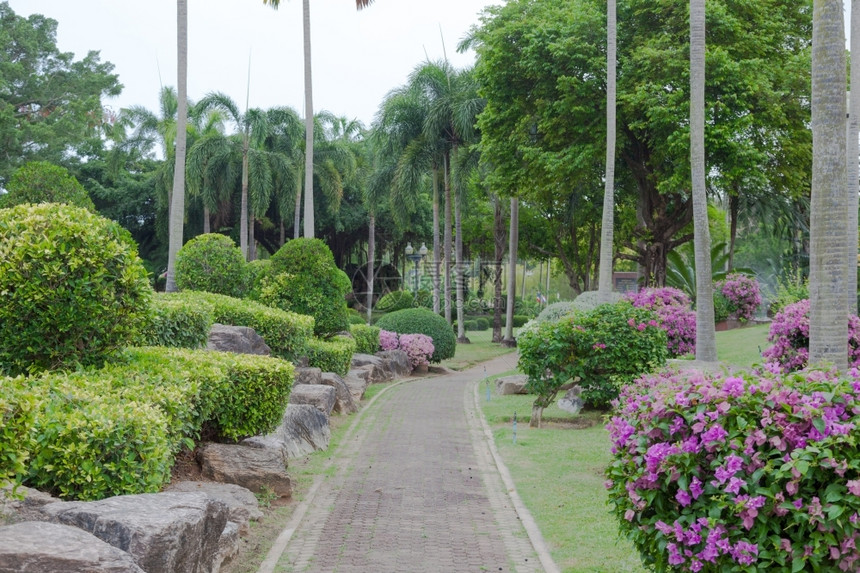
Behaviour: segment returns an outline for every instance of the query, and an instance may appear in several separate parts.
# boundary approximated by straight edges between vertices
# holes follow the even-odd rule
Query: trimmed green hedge
[[[152,303],[152,310],[148,324],[142,328],[142,346],[157,346],[191,348],[198,348],[206,345],[210,328],[214,321],[213,314],[214,306],[202,300],[193,301],[156,295]]]
[[[309,366],[320,368],[323,372],[333,372],[344,377],[350,369],[353,354],[356,352],[356,341],[346,337],[335,337],[329,340],[314,339],[308,340],[307,351]]]
[[[380,298],[375,306],[375,310],[382,312],[392,312],[412,308],[416,306],[413,294],[409,291],[391,291]]]
[[[350,326],[350,331],[356,343],[356,352],[366,354],[375,354],[379,348],[379,338],[380,328],[375,326],[369,326],[362,324],[355,324]]]
[[[275,356],[291,361],[295,361],[305,354],[305,344],[313,335],[313,317],[273,308],[254,301],[238,299],[217,294],[198,292],[184,292],[159,295],[164,297],[190,301],[202,301],[212,306],[214,322],[236,326],[246,326],[254,329],[265,341]]]
[[[23,377],[17,378],[0,378],[0,422],[0,484],[6,481],[14,481],[21,478],[26,471],[31,449],[30,433],[35,421],[38,400],[30,388],[30,383]]]
[[[399,334],[425,334],[432,339],[435,350],[430,361],[436,363],[454,356],[456,348],[456,337],[444,318],[424,308],[413,308],[386,314],[379,319],[376,324],[380,329],[395,332]]]

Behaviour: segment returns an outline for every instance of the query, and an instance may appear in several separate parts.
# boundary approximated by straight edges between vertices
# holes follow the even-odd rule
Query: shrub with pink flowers
[[[660,324],[667,334],[669,355],[675,357],[695,353],[696,329],[696,320],[695,313],[691,308],[691,300],[685,293],[678,289],[670,287],[651,288],[626,295],[635,307],[650,309],[658,315]]]
[[[860,570],[860,446],[857,436],[860,422],[860,372],[854,368],[847,379],[838,380],[833,373],[818,371],[780,375],[767,372],[705,375],[695,372],[650,374],[623,389],[609,426],[614,460],[606,471],[610,505],[623,533],[634,543],[645,565],[659,571],[779,572]]]
[[[717,282],[714,288],[727,300],[729,316],[734,317],[741,321],[747,321],[753,319],[757,310],[762,302],[759,285],[755,279],[738,273],[734,273],[726,276],[725,280]]]
[[[399,339],[397,333],[385,330],[380,330],[379,337],[379,343],[381,351],[395,350],[399,348]]]
[[[405,334],[399,335],[393,331],[380,330],[380,346],[381,350],[395,350],[400,349],[407,353],[413,369],[422,366],[428,366],[431,358],[435,350],[432,339],[428,336],[423,334]]]
[[[774,317],[769,330],[768,341],[774,344],[762,353],[768,367],[776,371],[787,372],[802,369],[807,365],[809,353],[809,318],[810,304],[808,298],[786,306]],[[860,366],[860,318],[853,315],[849,319],[849,360],[853,366]]]

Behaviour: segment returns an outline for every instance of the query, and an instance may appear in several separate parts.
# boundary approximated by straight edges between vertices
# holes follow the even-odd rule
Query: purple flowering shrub
[[[380,340],[380,347],[382,351],[399,349],[406,352],[408,356],[413,369],[420,366],[428,366],[435,349],[432,339],[428,336],[423,334],[405,334],[399,335],[393,331],[380,330],[379,338]]]
[[[738,273],[734,273],[726,276],[724,280],[716,283],[715,288],[727,301],[729,315],[735,317],[739,320],[746,321],[753,319],[757,310],[762,302],[759,285],[755,279]]]
[[[667,334],[669,355],[675,357],[695,353],[696,329],[696,322],[695,313],[691,307],[691,300],[685,293],[678,289],[670,287],[651,288],[626,295],[635,307],[650,309],[658,315],[660,324]]]
[[[399,348],[399,339],[397,333],[385,330],[380,330],[379,337],[379,343],[381,351],[395,350]]]
[[[623,533],[632,540],[644,563],[658,571],[780,571],[860,571],[860,442],[856,439],[860,417],[860,372],[853,368],[848,380],[839,380],[831,373],[816,371],[782,376],[767,372],[736,375],[668,372],[646,376],[622,390],[615,415],[608,424],[612,445],[613,461],[607,470],[610,505]]]
[[[775,371],[788,372],[801,369],[807,365],[809,353],[809,318],[810,304],[808,298],[795,303],[787,305],[774,317],[769,330],[768,341],[774,345],[765,350],[762,354],[768,367]],[[852,314],[849,318],[849,358],[852,366],[860,366],[860,318]]]

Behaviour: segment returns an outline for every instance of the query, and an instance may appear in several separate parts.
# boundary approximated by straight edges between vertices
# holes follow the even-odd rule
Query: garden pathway
[[[462,372],[405,381],[382,392],[365,409],[337,451],[336,473],[312,488],[306,501],[307,511],[297,513],[261,567],[260,572],[285,571],[355,573],[420,572],[532,572],[545,571],[523,523],[535,534],[530,517],[520,518],[497,469],[475,404],[475,385],[487,376],[515,368],[515,354],[508,354]],[[541,557],[548,560],[548,552],[541,550]]]

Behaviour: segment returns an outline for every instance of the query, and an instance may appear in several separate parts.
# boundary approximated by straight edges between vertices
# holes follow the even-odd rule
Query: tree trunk
[[[187,54],[188,50],[187,7],[187,0],[177,0],[177,21],[178,91],[176,134],[175,145],[175,163],[173,183],[170,205],[169,225],[168,266],[166,280],[166,292],[174,292],[178,290],[175,281],[175,268],[176,256],[183,243],[183,230],[185,205],[185,166],[187,135],[186,131],[187,115]]]
[[[313,184],[314,124],[311,61],[311,33],[309,7],[309,0],[303,0],[304,63],[306,136],[305,155],[305,173],[304,238],[314,238],[314,215]]]
[[[518,245],[518,199],[512,196],[511,201],[510,232],[509,239],[509,274],[507,300],[507,309],[505,335],[503,342],[503,346],[516,346],[516,341],[513,335],[513,320],[515,304],[516,284],[516,268]]]
[[[283,219],[283,217],[282,216],[280,220],[279,231],[279,247],[282,247],[285,243],[285,223]]]
[[[459,190],[455,191],[455,225],[456,229],[455,244],[455,278],[457,322],[457,342],[467,344],[470,342],[465,333],[464,298],[464,283],[465,281],[463,265],[463,251],[462,232],[461,209],[461,200]]]
[[[500,343],[502,340],[502,279],[505,233],[502,203],[500,199],[497,195],[493,195],[492,198],[494,207],[494,309],[492,343]]]
[[[368,260],[367,265],[367,293],[366,302],[367,324],[370,325],[372,321],[373,294],[374,288],[375,268],[375,215],[372,211],[369,216]]]
[[[211,215],[209,209],[204,204],[203,223],[203,233],[208,235],[211,231],[211,221],[210,223]]]
[[[248,236],[249,255],[248,260],[252,261],[256,260],[257,256],[257,250],[255,236],[255,217],[249,216],[248,226],[248,230],[249,238]]]
[[[249,139],[248,126],[246,126],[243,134],[242,151],[241,199],[240,206],[240,248],[243,257],[247,262],[249,259],[248,236],[248,219],[249,215],[248,202],[249,159]]]
[[[440,246],[439,204],[439,176],[438,169],[434,167],[432,171],[433,199],[433,304],[433,313],[440,314],[440,279],[441,269]]]
[[[448,154],[446,153],[444,159],[444,190],[445,192],[444,223],[444,306],[445,318],[448,324],[452,325],[451,292],[451,264],[452,242],[452,206],[449,169],[450,163]]]
[[[848,246],[848,209],[846,167],[846,103],[845,99],[846,69],[842,0],[813,0],[812,106],[813,159],[810,243],[810,300],[809,365],[831,364],[844,371],[848,362],[848,329],[846,261],[850,252],[856,251],[856,244]]]
[[[294,215],[294,238],[299,238],[300,234],[301,207],[302,191],[302,174],[300,170],[296,174],[297,180]]]
[[[730,235],[728,261],[728,271],[731,272],[734,267],[734,262],[735,246],[737,234],[737,229],[740,197],[739,196],[739,189],[735,189],[733,193],[730,194],[729,199],[730,229]]]
[[[694,231],[694,249],[696,265],[696,359],[705,362],[717,362],[714,314],[712,274],[710,254],[710,242],[705,174],[704,121],[705,57],[705,0],[690,0],[690,85],[691,91],[690,114],[690,142]]]
[[[849,118],[847,153],[848,157],[847,170],[848,194],[848,235],[847,242],[849,248],[847,262],[847,281],[846,292],[848,299],[848,310],[850,314],[858,314],[857,299],[857,249],[849,247],[858,243],[858,191],[858,182],[860,175],[858,136],[860,136],[860,1],[852,0],[851,5],[850,34],[851,46],[858,49],[852,48],[852,55],[857,57],[851,57],[850,82],[850,92],[852,96],[848,102],[849,108],[848,112]]]
[[[614,179],[616,132],[616,42],[617,31],[616,20],[616,0],[607,0],[607,118],[605,184],[602,219],[599,268],[598,297],[601,302],[610,302],[613,286],[612,280],[613,260],[614,206]]]

